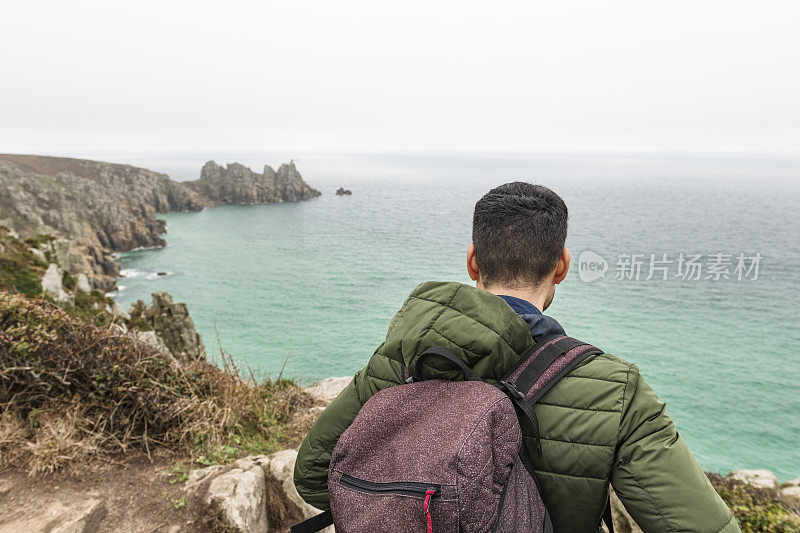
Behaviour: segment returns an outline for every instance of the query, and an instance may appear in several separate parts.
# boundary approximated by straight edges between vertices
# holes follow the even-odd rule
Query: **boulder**
[[[772,471],[764,469],[757,469],[755,470],[736,470],[729,473],[728,477],[732,479],[737,480],[755,487],[764,489],[777,490],[779,486],[777,477]]]
[[[224,526],[243,533],[258,533],[268,531],[269,527],[266,509],[266,478],[264,470],[257,462],[247,459],[241,459],[231,466],[214,466],[191,472],[186,482],[186,489],[188,496],[212,511],[213,515],[219,516]]]
[[[0,525],[0,533],[10,532],[43,533],[92,533],[98,530],[99,525],[106,513],[105,501],[95,496],[90,496],[80,502],[67,504],[57,501],[50,504],[47,508],[31,517]]]
[[[64,289],[62,283],[63,270],[59,268],[55,263],[50,263],[41,281],[42,289],[50,295],[56,302],[65,302],[70,300],[70,296]]]
[[[800,486],[789,486],[784,488],[780,491],[782,496],[793,499],[800,500]]]
[[[786,497],[800,500],[800,476],[782,485],[781,494]]]
[[[92,291],[92,287],[89,281],[87,274],[83,273],[79,273],[76,278],[76,283],[75,290],[84,292],[89,293]]]
[[[316,399],[325,403],[329,403],[334,400],[345,387],[351,382],[353,378],[349,376],[345,377],[333,377],[324,379],[305,389],[306,392]]]
[[[341,196],[347,195],[351,195],[352,193],[351,191],[342,187],[341,187],[336,191],[336,195]]]
[[[293,476],[295,464],[297,457],[297,451],[292,449],[287,449],[273,454],[259,461],[264,466],[275,481],[281,486],[283,495],[287,501],[295,510],[299,511],[300,519],[305,519],[319,514],[321,511],[305,502],[300,496],[295,487]],[[333,533],[333,526],[322,530],[327,533]]]
[[[293,472],[297,454],[296,450],[285,450],[268,456],[251,456],[238,460],[232,465],[219,465],[193,471],[189,474],[185,487],[188,499],[207,509],[211,516],[219,516],[223,526],[238,532],[261,532],[287,526],[322,512],[307,504],[301,499],[294,486]],[[276,517],[270,517],[269,510],[280,510],[283,519],[290,523],[275,524]],[[328,527],[325,533],[333,533],[333,527]]]

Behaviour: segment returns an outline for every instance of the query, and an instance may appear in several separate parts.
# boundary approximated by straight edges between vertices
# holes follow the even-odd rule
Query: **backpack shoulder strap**
[[[525,356],[501,379],[501,383],[514,395],[523,399],[527,403],[533,405],[543,396],[565,375],[590,356],[602,354],[603,351],[589,344],[567,336],[555,336],[544,340],[535,346],[531,352]]]
[[[533,427],[538,456],[541,456],[538,422],[532,406],[543,396],[563,377],[588,357],[603,353],[603,351],[593,346],[573,338],[559,335],[545,339],[539,343],[510,370],[497,385],[505,390],[518,407],[531,421]]]
[[[291,527],[290,529],[291,533],[315,533],[333,524],[333,519],[331,510],[327,510],[304,521]]]

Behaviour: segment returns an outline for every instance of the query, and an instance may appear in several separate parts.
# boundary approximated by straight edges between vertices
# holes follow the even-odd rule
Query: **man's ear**
[[[557,284],[561,283],[565,278],[568,272],[571,259],[571,255],[568,248],[564,247],[562,251],[561,257],[558,262],[556,268],[554,278],[554,282]]]
[[[468,247],[467,254],[467,271],[470,278],[480,284],[480,272],[478,266],[475,250],[474,244],[470,243]]]

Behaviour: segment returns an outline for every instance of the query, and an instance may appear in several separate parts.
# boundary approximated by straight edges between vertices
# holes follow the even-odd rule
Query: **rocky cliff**
[[[305,183],[293,163],[281,165],[277,172],[266,165],[261,175],[236,162],[224,168],[211,161],[204,166],[199,180],[181,183],[171,180],[167,175],[127,165],[66,158],[26,155],[0,154],[0,225],[7,227],[24,239],[39,239],[40,251],[73,275],[86,274],[96,289],[107,291],[114,288],[119,269],[111,253],[164,245],[165,223],[156,215],[173,211],[195,211],[218,204],[251,204],[302,200],[320,196],[319,192]]]
[[[156,214],[171,211],[199,210],[209,202],[165,175],[132,166],[64,158],[0,154],[0,223],[16,232],[23,238],[33,238],[39,235],[48,235],[67,240],[58,245],[62,256],[74,273],[85,273],[96,279],[98,288],[107,289],[118,273],[110,252],[163,245],[164,223],[156,218]]]
[[[201,338],[197,332],[191,318],[186,303],[174,303],[172,297],[168,292],[158,292],[152,294],[153,302],[150,306],[139,300],[132,305],[129,313],[131,321],[138,326],[144,326],[153,331],[157,338],[161,340],[174,357],[180,361],[188,361],[205,357],[205,348]]]
[[[245,166],[238,163],[229,164],[224,168],[213,161],[209,161],[204,166],[199,180],[182,183],[212,202],[222,204],[254,204],[303,200],[321,196],[320,192],[305,183],[293,162],[281,165],[277,172],[266,164],[261,174],[255,172]]]

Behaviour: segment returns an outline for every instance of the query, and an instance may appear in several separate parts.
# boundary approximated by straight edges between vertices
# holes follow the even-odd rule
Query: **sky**
[[[123,2],[69,0],[3,0],[0,16],[0,152],[48,153],[209,151],[400,152],[405,150],[526,153],[584,151],[748,152],[800,154],[800,1],[751,1],[491,1],[403,0],[269,1],[142,0]]]

